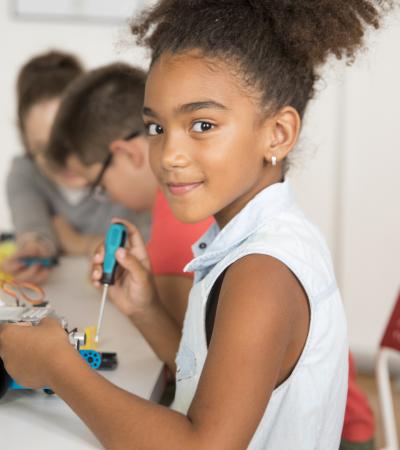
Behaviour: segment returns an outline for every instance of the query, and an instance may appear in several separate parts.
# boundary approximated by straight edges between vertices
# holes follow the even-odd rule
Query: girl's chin
[[[190,208],[183,208],[182,206],[178,207],[174,207],[174,205],[171,205],[171,209],[174,215],[179,221],[190,224],[196,223],[200,222],[209,218],[211,216],[199,210],[194,210]]]

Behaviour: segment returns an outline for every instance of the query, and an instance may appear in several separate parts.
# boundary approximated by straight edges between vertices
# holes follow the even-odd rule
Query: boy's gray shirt
[[[52,216],[61,215],[71,224],[76,231],[82,234],[99,235],[105,233],[113,217],[118,217],[128,219],[138,227],[144,238],[147,242],[150,229],[151,216],[149,212],[137,213],[111,201],[100,202],[89,195],[85,196],[79,203],[73,205],[67,201],[55,184],[45,177],[39,170],[34,162],[27,156],[19,156],[13,159],[11,169],[7,178],[7,197],[16,234],[19,236],[25,233],[35,233],[52,242],[58,247],[57,238],[52,226]]]

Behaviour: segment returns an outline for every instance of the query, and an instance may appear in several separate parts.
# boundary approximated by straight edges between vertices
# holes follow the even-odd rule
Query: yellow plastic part
[[[15,252],[17,248],[15,243],[11,241],[6,241],[0,244],[0,261],[8,257],[12,256]]]
[[[97,332],[97,327],[95,326],[90,326],[85,328],[86,340],[86,344],[82,346],[81,344],[80,349],[87,350],[96,350],[97,348],[97,342],[96,344],[95,339]]]
[[[0,265],[6,259],[11,256],[16,252],[17,248],[15,243],[10,241],[7,241],[0,244]],[[0,270],[0,282],[3,281],[10,281],[14,278],[12,276]]]

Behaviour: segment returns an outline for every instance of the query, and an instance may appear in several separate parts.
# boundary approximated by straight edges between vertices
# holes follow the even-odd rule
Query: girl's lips
[[[187,193],[192,191],[204,183],[201,182],[197,182],[195,183],[177,184],[167,183],[167,186],[171,194],[178,196],[184,195]]]

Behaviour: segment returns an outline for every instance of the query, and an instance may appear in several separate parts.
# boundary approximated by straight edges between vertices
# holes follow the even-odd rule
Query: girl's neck
[[[266,188],[276,183],[282,182],[284,178],[281,164],[279,164],[275,167],[270,167],[256,185],[255,185],[245,193],[214,215],[214,217],[220,229],[224,228],[257,194]]]

